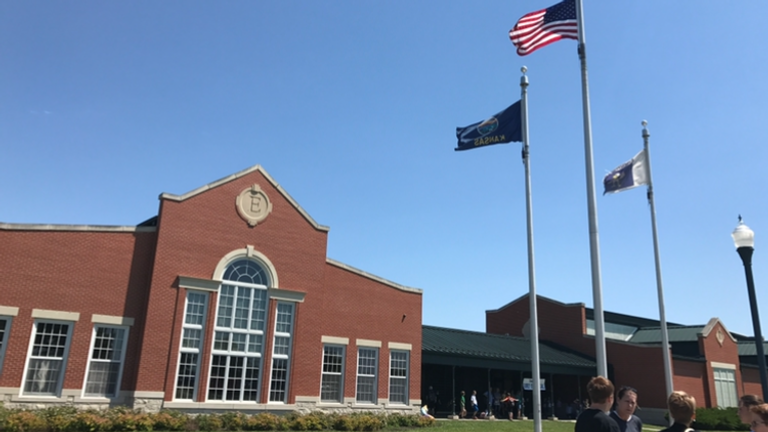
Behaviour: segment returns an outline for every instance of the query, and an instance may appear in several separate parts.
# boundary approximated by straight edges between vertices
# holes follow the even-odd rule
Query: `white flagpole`
[[[649,139],[650,135],[647,126],[647,121],[643,120],[642,123],[643,127],[642,136],[644,141],[645,161],[647,172],[647,179],[648,183],[647,196],[650,206],[654,251],[659,308],[662,342],[662,349],[667,398],[673,391],[673,386],[671,368],[671,364],[667,326],[666,322],[662,281],[656,219],[655,202],[653,191],[649,145]],[[672,420],[670,417],[670,424],[672,424]]]
[[[533,227],[530,164],[529,156],[528,113],[527,96],[528,78],[525,74],[528,69],[524,66],[520,69],[523,74],[520,81],[521,93],[522,138],[523,142],[522,156],[525,167],[526,206],[527,226],[528,266],[530,316],[529,323],[531,346],[532,381],[534,432],[542,432],[540,375],[539,364],[539,346],[536,289],[535,285]]]
[[[608,378],[604,323],[604,317],[602,305],[602,294],[597,215],[594,178],[591,124],[587,70],[585,33],[583,19],[582,0],[576,0],[576,8],[579,42],[578,52],[581,65],[583,111],[587,192],[591,259],[591,269],[593,293],[597,369],[598,375]]]

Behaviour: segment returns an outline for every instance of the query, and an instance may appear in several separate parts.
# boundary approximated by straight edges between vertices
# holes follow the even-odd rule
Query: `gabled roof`
[[[263,175],[270,183],[315,229],[326,232],[330,230],[329,226],[320,225],[280,186],[260,165],[256,165],[249,168],[207,184],[181,195],[177,195],[168,193],[162,193],[159,198],[180,202],[186,200],[204,192],[215,188],[257,171]]]
[[[657,327],[661,325],[659,320],[650,319],[634,316],[612,312],[604,311],[604,321],[611,323],[637,327]],[[585,312],[586,318],[594,320],[594,308],[585,308]],[[682,326],[682,324],[671,323],[667,322],[667,326]]]
[[[330,258],[326,258],[326,262],[331,265],[372,280],[383,284],[399,290],[413,293],[422,294],[423,290],[415,288],[404,286],[356,268],[341,262],[334,260]]]
[[[527,339],[505,335],[499,335],[422,325],[422,352],[444,354],[470,356],[474,358],[531,362],[531,341]],[[539,358],[541,364],[589,367],[597,367],[594,359],[551,346],[543,340],[539,346]]]
[[[528,293],[521,296],[498,308],[499,309],[486,310],[486,313],[494,313],[502,310],[520,301],[528,299],[529,295]],[[547,301],[561,306],[567,307],[580,306],[584,307],[584,303],[574,303],[566,304],[550,298],[539,295],[536,295],[537,299]]]
[[[668,339],[670,343],[677,342],[697,342],[699,336],[706,327],[702,325],[696,326],[677,326],[671,325],[667,327]],[[661,343],[662,339],[661,331],[661,327],[645,327],[637,330],[629,340],[628,342],[641,344],[654,343]]]

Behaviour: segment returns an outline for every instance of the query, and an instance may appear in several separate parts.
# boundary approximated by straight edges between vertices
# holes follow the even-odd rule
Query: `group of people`
[[[610,380],[599,376],[591,379],[587,386],[587,390],[591,403],[578,417],[575,426],[575,432],[642,432],[642,422],[634,413],[637,408],[637,390],[630,387],[622,387],[615,393],[616,403],[615,409],[610,411],[614,404],[614,387]],[[667,401],[670,418],[674,421],[673,425],[660,432],[693,432],[691,425],[695,419],[696,403],[695,398],[683,391],[673,391]],[[742,422],[751,426],[751,432],[768,432],[768,404],[758,397],[753,395],[743,395],[739,401],[739,417]]]
[[[487,403],[485,411],[480,412],[477,395],[477,391],[473,390],[469,400],[469,406],[467,403],[465,390],[460,392],[459,402],[460,418],[467,418],[471,414],[471,419],[488,418],[492,415],[500,417],[508,417],[512,420],[513,414],[516,418],[518,410],[518,399],[515,398],[507,391],[502,398],[501,394],[497,388],[492,392],[486,391],[485,395]]]

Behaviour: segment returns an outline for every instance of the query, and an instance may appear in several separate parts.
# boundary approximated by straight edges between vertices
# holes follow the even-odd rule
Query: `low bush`
[[[697,408],[695,421],[692,427],[699,430],[735,431],[746,431],[750,429],[749,425],[742,424],[738,416],[738,408]]]
[[[396,429],[435,426],[435,420],[414,415],[370,413],[326,413],[318,411],[307,414],[291,413],[285,416],[279,416],[269,413],[263,413],[248,415],[241,412],[229,412],[221,414],[203,414],[192,416],[176,411],[166,410],[151,414],[123,407],[114,408],[102,411],[94,410],[80,411],[71,406],[61,406],[34,411],[17,409],[6,409],[0,404],[0,432],[142,432],[161,431],[166,432],[217,431],[349,431],[374,432],[389,428]]]

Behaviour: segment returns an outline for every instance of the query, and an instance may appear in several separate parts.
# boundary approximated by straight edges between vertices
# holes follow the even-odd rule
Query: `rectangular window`
[[[241,286],[228,283],[221,286],[215,327],[208,393],[208,401],[244,401],[253,402],[258,401],[260,372],[261,371],[265,311],[267,303],[266,289]]]
[[[5,352],[10,332],[11,321],[11,317],[5,316],[0,316],[0,374],[2,374],[4,359]]]
[[[67,358],[73,323],[56,321],[35,321],[30,352],[28,359],[24,384],[24,395],[58,396],[61,390]]]
[[[389,399],[390,403],[403,404],[408,404],[409,351],[392,350],[390,353],[390,386]]]
[[[277,304],[277,311],[275,331],[273,347],[272,366],[269,401],[272,402],[286,402],[289,372],[288,368],[291,350],[291,345],[294,311],[294,304],[281,302]]]
[[[719,408],[732,407],[738,407],[738,400],[735,376],[735,370],[720,368],[713,368],[714,374],[714,381],[716,389],[717,403]]]
[[[321,391],[321,402],[343,402],[343,378],[345,347],[334,345],[324,345],[322,370]]]
[[[95,325],[92,340],[91,356],[89,362],[84,394],[85,397],[103,397],[112,398],[117,396],[124,361],[128,330],[122,327]]]
[[[358,355],[357,385],[356,400],[359,403],[366,403],[377,404],[377,386],[378,350],[375,348],[358,348]]]
[[[204,327],[207,308],[208,294],[200,292],[187,291],[185,310],[176,382],[175,399],[184,400],[195,400],[199,375],[200,356],[204,332]]]

